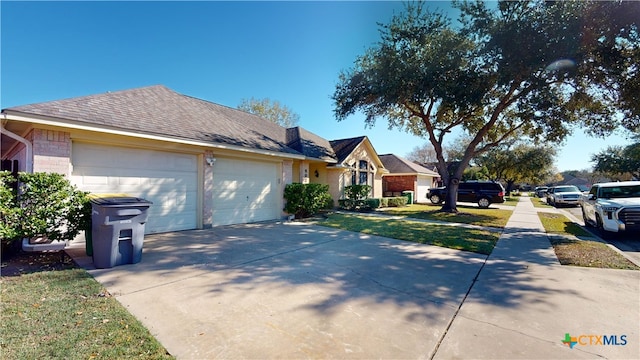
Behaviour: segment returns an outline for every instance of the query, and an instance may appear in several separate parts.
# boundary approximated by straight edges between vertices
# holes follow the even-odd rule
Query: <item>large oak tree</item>
[[[455,212],[458,182],[471,159],[494,147],[517,132],[537,141],[561,141],[576,127],[582,127],[594,135],[604,136],[620,126],[632,131],[640,129],[640,101],[637,95],[640,89],[640,39],[638,29],[640,18],[640,2],[596,2],[580,1],[550,2],[537,1],[453,2],[462,14],[458,22],[454,23],[442,13],[432,12],[422,3],[408,3],[402,13],[396,14],[388,24],[380,24],[381,40],[356,59],[353,68],[341,72],[333,97],[336,119],[342,120],[357,112],[365,113],[367,125],[373,126],[377,119],[385,119],[390,127],[397,127],[428,139],[435,149],[440,173],[450,190],[442,210]],[[470,138],[463,157],[450,174],[443,156],[443,141],[454,129],[462,129]]]

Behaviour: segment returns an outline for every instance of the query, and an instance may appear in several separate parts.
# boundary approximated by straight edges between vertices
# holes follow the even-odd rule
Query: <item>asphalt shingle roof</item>
[[[295,127],[287,129],[287,138],[288,140],[287,145],[292,148],[308,157],[320,159],[331,162],[335,162],[337,157],[329,141],[300,127]]]
[[[51,117],[83,123],[99,125],[129,131],[223,144],[228,144],[256,149],[295,154],[301,154],[287,145],[287,133],[286,129],[259,116],[178,93],[161,85],[128,90],[13,107],[2,111]]]
[[[329,142],[335,153],[337,157],[339,163],[343,162],[355,149],[356,147],[366,139],[366,136],[344,139],[334,140]]]
[[[415,173],[435,176],[439,176],[438,173],[426,168],[411,161],[398,156],[393,154],[387,154],[383,155],[378,155],[387,170],[392,174],[400,174]]]

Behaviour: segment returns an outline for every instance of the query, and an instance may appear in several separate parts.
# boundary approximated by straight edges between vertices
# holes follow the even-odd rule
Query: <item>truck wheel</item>
[[[599,231],[601,239],[609,240],[613,239],[616,234],[617,233],[610,232],[605,230],[603,224],[603,222],[599,215],[596,214],[596,217],[597,227]]]
[[[441,199],[439,195],[434,194],[429,197],[430,201],[434,204],[439,204],[441,203]]]
[[[592,223],[589,220],[585,212],[583,207],[582,210],[582,215],[585,226],[586,227],[592,227]]]
[[[478,204],[480,208],[488,208],[490,204],[490,200],[487,198],[481,198],[478,200]]]

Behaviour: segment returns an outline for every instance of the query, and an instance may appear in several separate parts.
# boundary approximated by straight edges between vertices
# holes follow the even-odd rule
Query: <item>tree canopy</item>
[[[591,159],[594,164],[594,170],[611,175],[620,181],[627,175],[630,175],[625,178],[633,178],[640,179],[640,135],[636,135],[635,142],[627,146],[611,146],[599,153],[593,155]]]
[[[535,141],[561,141],[578,125],[594,135],[603,136],[620,127],[633,131],[640,130],[640,98],[636,95],[640,89],[640,39],[638,29],[640,18],[640,2],[567,1],[557,2],[532,0],[528,1],[502,1],[495,3],[457,1],[453,4],[462,12],[458,23],[454,24],[442,13],[429,11],[423,2],[407,4],[403,13],[395,15],[388,24],[380,24],[381,40],[356,59],[353,68],[342,71],[333,96],[335,117],[340,121],[357,112],[365,113],[367,125],[374,126],[376,119],[386,119],[390,128],[396,127],[428,139],[435,149],[439,170],[444,181],[451,189],[443,210],[456,211],[457,184],[470,160],[519,132]],[[447,171],[443,151],[443,141],[454,129],[462,129],[470,138],[461,161],[451,174]]]
[[[484,167],[488,170],[490,178],[495,181],[501,180],[507,183],[507,192],[511,191],[514,184],[524,182],[536,184],[541,183],[552,175],[555,170],[553,165],[556,152],[554,148],[549,146],[534,146],[530,144],[522,143],[511,141],[502,144],[489,150],[481,155],[475,160],[478,165]]]
[[[260,116],[275,123],[287,128],[296,126],[299,120],[300,116],[285,105],[281,105],[278,101],[273,101],[268,98],[260,99],[256,99],[252,97],[250,100],[242,99],[241,103],[238,105],[238,109]]]

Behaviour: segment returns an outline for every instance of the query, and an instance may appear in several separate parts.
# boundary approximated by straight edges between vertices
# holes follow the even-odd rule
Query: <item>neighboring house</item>
[[[399,196],[404,191],[414,191],[414,203],[427,202],[427,194],[430,188],[437,186],[440,177],[438,173],[427,168],[393,154],[379,155],[384,167],[390,172],[383,175],[382,182],[384,196]]]
[[[564,185],[572,185],[576,186],[582,191],[589,191],[592,185],[589,180],[588,180],[584,178],[572,177],[568,178],[568,176],[565,176],[565,180],[561,183]]]
[[[357,182],[365,181],[374,187],[373,196],[381,196],[381,175],[385,170],[367,137],[330,142],[299,127],[287,129],[253,114],[177,93],[159,85],[128,90],[14,107],[2,110],[1,160],[18,160],[19,171],[62,173],[81,189],[95,193],[125,193],[151,200],[153,204],[145,232],[154,233],[277,219],[282,217],[284,204],[283,193],[285,185],[293,182],[329,184],[332,197],[336,200],[342,197],[344,187],[351,184],[355,176]]]

